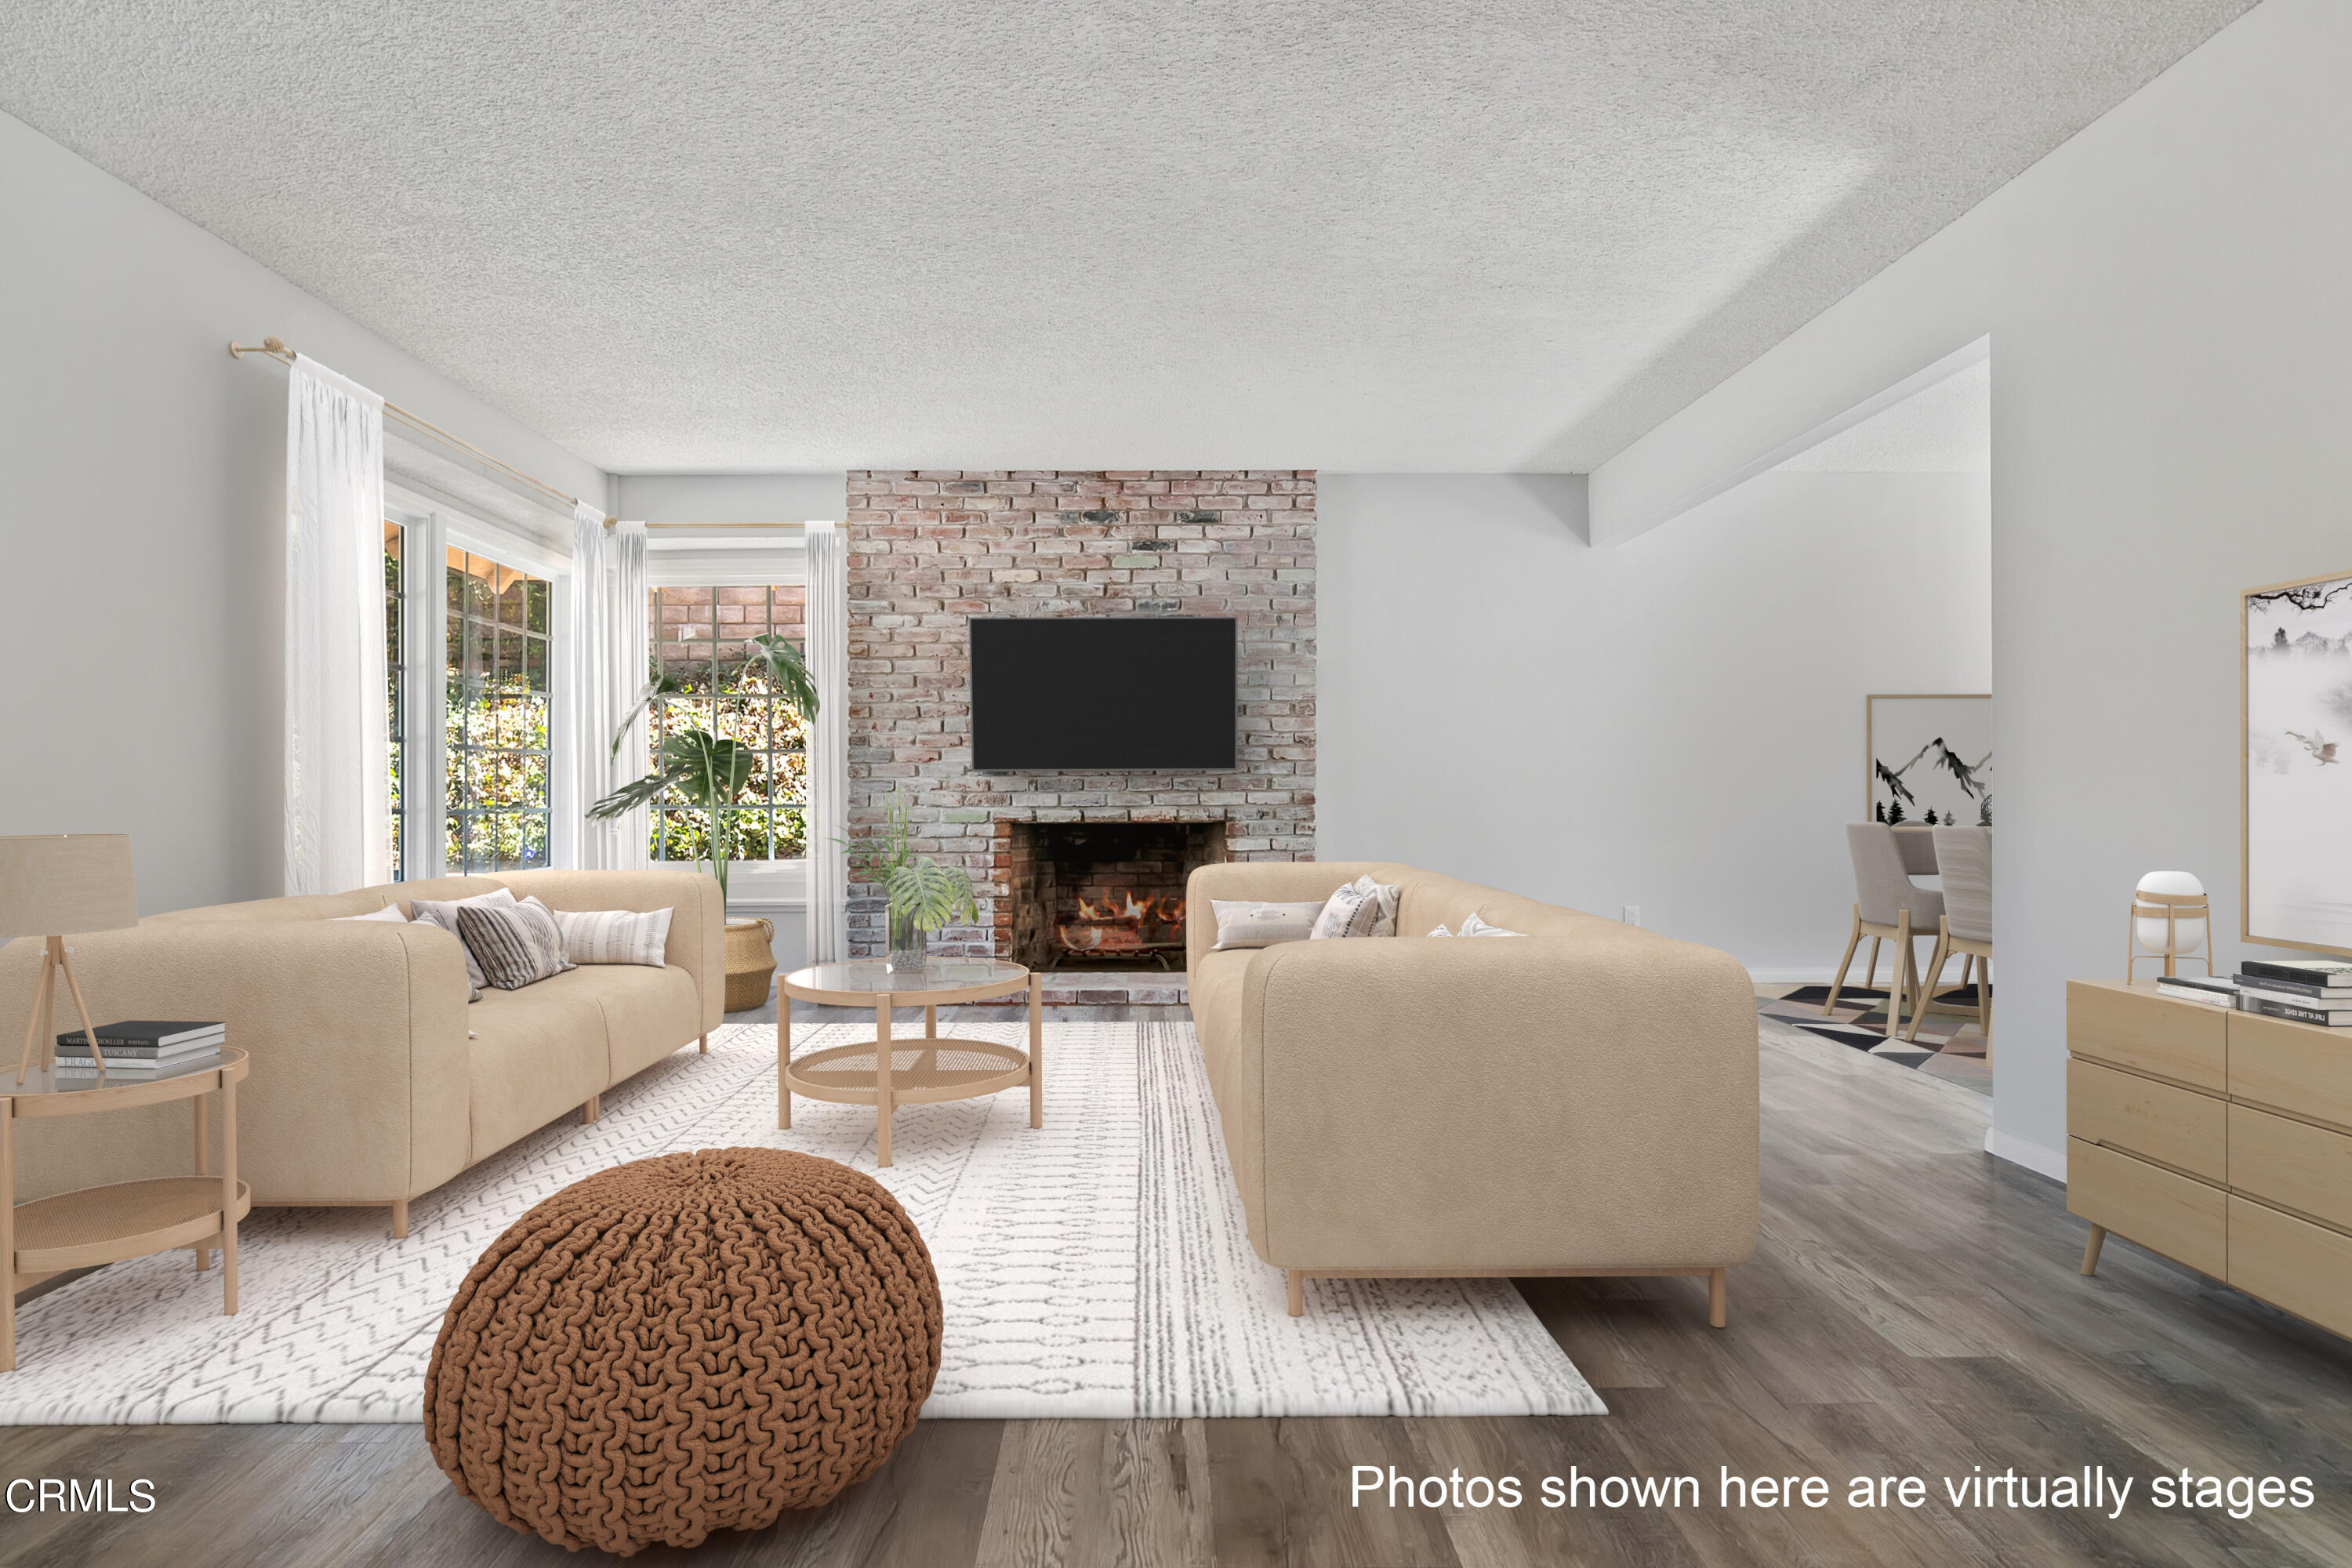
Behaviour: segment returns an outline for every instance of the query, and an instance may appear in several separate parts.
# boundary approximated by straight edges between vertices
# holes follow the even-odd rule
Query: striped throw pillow
[[[1378,884],[1368,873],[1333,893],[1321,910],[1310,934],[1317,939],[1394,936],[1399,891],[1397,886]]]
[[[502,907],[513,904],[515,900],[510,889],[499,887],[490,892],[458,900],[412,900],[413,921],[436,926],[458,937],[466,955],[468,982],[477,1001],[480,991],[488,983],[470,947],[467,945],[456,918],[456,910],[462,905]]]
[[[674,911],[667,908],[642,912],[625,910],[551,911],[562,935],[563,956],[572,964],[632,964],[664,967],[667,937]]]
[[[574,967],[564,959],[562,934],[547,909],[525,901],[506,905],[460,905],[456,911],[460,936],[480,967],[488,986],[511,992]]]

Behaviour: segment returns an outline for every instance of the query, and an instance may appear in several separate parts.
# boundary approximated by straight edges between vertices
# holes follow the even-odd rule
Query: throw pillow
[[[1474,911],[1465,921],[1462,931],[1458,934],[1464,937],[1518,937],[1527,934],[1488,924]]]
[[[396,904],[370,913],[343,917],[331,917],[337,921],[385,921],[398,923],[408,923],[408,919],[402,914]]]
[[[1507,937],[1522,936],[1526,934],[1485,923],[1475,911],[1465,920],[1463,930],[1457,935],[1465,937]],[[1457,934],[1448,930],[1443,923],[1428,933],[1431,938],[1452,938]]]
[[[510,905],[517,901],[509,889],[501,888],[463,900],[444,901],[412,900],[411,904],[414,920],[434,925],[458,937],[463,948],[464,941],[455,913],[462,906],[491,907]],[[466,948],[468,982],[477,994],[489,983],[469,948]]]
[[[667,935],[674,911],[667,908],[644,912],[623,910],[550,911],[562,935],[563,956],[570,964],[632,964],[664,967]],[[536,898],[524,900],[527,904],[538,905]]]
[[[1394,936],[1398,898],[1397,886],[1379,884],[1368,874],[1336,890],[1321,909],[1310,933],[1314,939]]]
[[[498,989],[514,991],[574,967],[564,960],[562,937],[550,911],[533,902],[487,905],[467,902],[456,910],[462,940],[479,964],[488,984]]]
[[[1215,950],[1258,948],[1286,942],[1307,940],[1312,935],[1315,923],[1326,905],[1320,900],[1288,903],[1212,900],[1218,932]]]

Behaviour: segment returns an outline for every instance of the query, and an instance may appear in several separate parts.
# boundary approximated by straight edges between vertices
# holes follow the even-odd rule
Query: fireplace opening
[[[1224,823],[1060,824],[999,821],[1005,841],[1010,924],[999,930],[1007,958],[1040,971],[1180,969],[1183,966],[1185,881],[1193,868],[1226,859]]]

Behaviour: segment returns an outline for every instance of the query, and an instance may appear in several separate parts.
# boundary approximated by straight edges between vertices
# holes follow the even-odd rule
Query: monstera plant
[[[708,858],[725,899],[728,879],[728,847],[720,813],[738,801],[757,771],[758,752],[732,740],[697,727],[667,736],[657,750],[654,770],[647,776],[626,784],[592,804],[585,815],[593,819],[610,819],[651,803],[671,789],[707,814],[710,824]],[[749,640],[746,666],[763,674],[784,702],[799,713],[804,724],[813,724],[819,709],[818,695],[798,648],[782,636],[771,635]],[[610,753],[616,757],[640,715],[658,699],[685,689],[676,678],[656,672],[615,730]]]
[[[919,968],[926,959],[928,934],[957,920],[977,921],[976,897],[968,873],[912,851],[912,805],[904,791],[894,791],[878,830],[859,841],[844,843],[859,880],[883,885],[888,894],[888,966],[893,970]]]

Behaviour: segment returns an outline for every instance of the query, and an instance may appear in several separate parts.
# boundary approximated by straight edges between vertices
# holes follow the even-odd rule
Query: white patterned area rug
[[[877,1177],[903,1204],[930,1247],[946,1302],[942,1368],[924,1416],[1006,1418],[1604,1414],[1602,1403],[1506,1280],[1320,1280],[1310,1282],[1307,1317],[1287,1317],[1284,1276],[1252,1253],[1190,1025],[1119,1023],[1046,1025],[1046,1128],[1029,1129],[1025,1093],[902,1110],[894,1121],[894,1167],[878,1171],[872,1109],[796,1099],[793,1130],[775,1129],[773,1026],[741,1024],[715,1032],[708,1057],[683,1051],[604,1094],[598,1123],[554,1122],[413,1204],[410,1238],[389,1240],[387,1210],[258,1210],[240,1229],[240,1315],[221,1317],[218,1268],[198,1275],[185,1251],[114,1265],[34,1301],[18,1314],[18,1371],[0,1374],[0,1424],[420,1421],[423,1377],[445,1307],[480,1251],[534,1203],[596,1170],[672,1151],[744,1144],[790,1148],[837,1160]],[[795,1054],[871,1036],[870,1025],[796,1027]],[[1024,1045],[1025,1025],[957,1024],[958,1034]]]

